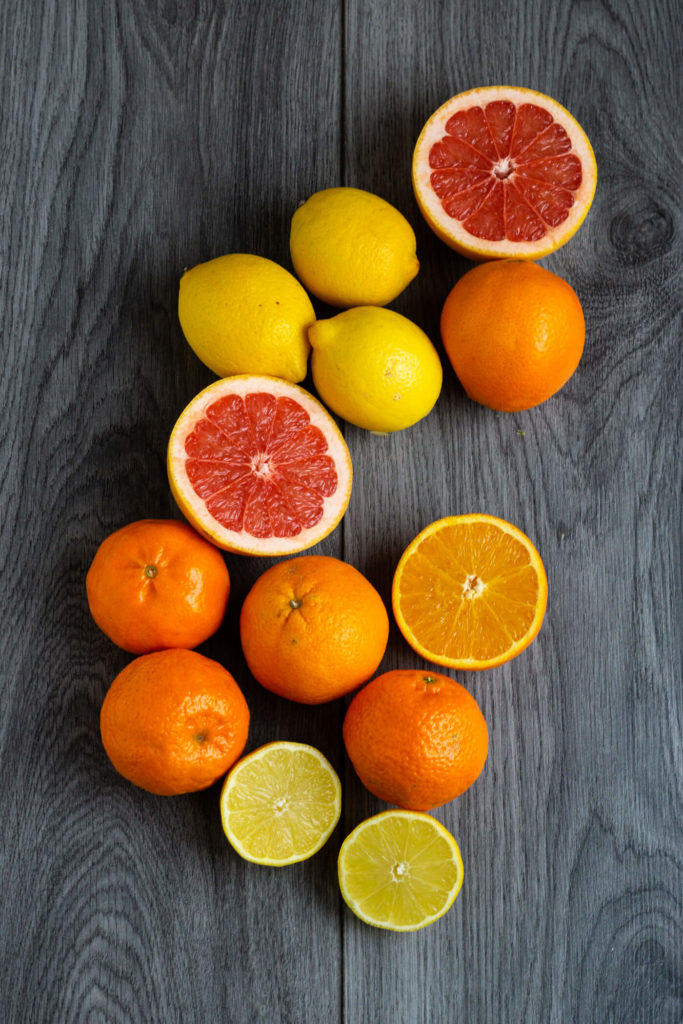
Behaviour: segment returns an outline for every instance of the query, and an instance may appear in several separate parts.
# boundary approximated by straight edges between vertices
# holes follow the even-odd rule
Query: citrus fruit
[[[215,382],[197,395],[182,412],[171,433],[168,450],[168,471],[172,492],[182,512],[195,528],[223,549],[251,555],[282,555],[296,553],[320,541],[337,525],[348,505],[353,477],[349,450],[332,417],[314,397],[298,386],[276,378],[254,375],[240,375]]]
[[[357,188],[337,187],[316,192],[297,209],[292,219],[290,238],[290,251],[295,272],[311,293],[328,304],[343,308],[359,305],[385,305],[401,293],[419,271],[419,263],[416,256],[416,240],[412,227],[398,210],[379,196]]]
[[[445,827],[429,815],[405,810],[387,810],[362,822],[343,840],[338,859],[338,878],[343,899],[356,916],[369,925],[397,931],[414,931],[429,925],[445,914],[452,905],[462,886],[464,872],[460,851],[455,840]]]
[[[512,256],[535,259],[554,251],[571,238],[585,219],[595,193],[597,170],[593,150],[583,129],[567,110],[550,97],[529,89],[504,86],[489,86],[458,94],[439,107],[426,122],[415,145],[412,168],[413,186],[419,207],[429,225],[444,242],[473,260]]]
[[[389,622],[385,606],[372,584],[353,566],[330,556],[304,556],[273,565],[255,581],[241,608],[240,632],[243,651],[252,674],[264,687],[285,698],[308,704],[317,704],[343,696],[367,680],[376,670],[384,654],[388,640]]]
[[[308,331],[313,350],[311,364],[316,390],[328,407],[351,424],[379,433],[393,432],[411,426],[430,412],[440,393],[442,382],[442,368],[437,351],[425,333],[409,319],[393,311],[374,306],[359,306],[325,320],[318,320]]]
[[[219,377],[247,373],[267,374],[298,382],[306,376],[309,348],[306,329],[316,318],[310,299],[297,279],[279,264],[258,255],[233,253],[200,264],[185,272],[180,281],[178,308],[179,319],[185,337],[196,354]]]
[[[115,644],[132,653],[141,654],[166,648],[193,648],[211,636],[219,628],[224,616],[230,588],[229,574],[221,553],[186,524],[173,520],[155,520],[149,519],[128,524],[107,537],[99,546],[86,577],[86,588],[90,611],[96,623]]]
[[[392,603],[395,617],[402,634],[414,650],[429,661],[456,669],[484,669],[498,666],[522,652],[536,636],[542,624],[547,600],[547,578],[540,555],[528,537],[514,525],[485,513],[443,517],[425,528],[411,543],[400,558],[393,580]]]
[[[255,863],[273,866],[282,866],[307,859],[317,852],[329,838],[339,819],[341,811],[341,784],[332,766],[319,750],[306,744],[280,741],[267,744],[248,754],[236,764],[227,776],[221,792],[220,807],[223,828],[227,839],[240,856]]]
[[[360,780],[368,790],[381,799],[410,810],[427,811],[456,798],[474,782],[483,768],[488,753],[488,733],[486,723],[477,702],[464,687],[449,677],[429,670],[393,670],[376,677],[355,695],[348,707],[343,724],[343,736],[347,753]]]
[[[531,408],[547,400],[563,386],[575,371],[583,351],[585,336],[585,321],[580,301],[571,286],[559,276],[532,262],[502,260],[479,265],[461,277],[446,299],[441,316],[441,335],[449,359],[468,396],[481,404],[500,411],[517,411]]]
[[[137,657],[119,673],[106,694],[100,714],[101,737],[106,753],[117,771],[135,785],[157,795],[177,795],[207,788],[226,772],[241,754],[247,739],[249,723],[249,710],[243,695],[232,675],[218,663],[191,650],[165,650]]]

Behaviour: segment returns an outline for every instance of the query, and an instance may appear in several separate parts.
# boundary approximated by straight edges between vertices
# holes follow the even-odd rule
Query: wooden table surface
[[[680,587],[681,21],[673,0],[619,2],[312,0],[243,4],[220,0],[3,0],[0,19],[3,146],[1,164],[2,443],[0,555],[2,566],[0,1021],[13,1024],[679,1024],[683,1019]],[[175,311],[182,268],[230,251],[256,252],[289,266],[288,225],[296,205],[316,189],[345,183],[375,191],[399,207],[416,228],[422,272],[393,306],[419,323],[437,343],[440,306],[467,263],[437,240],[420,217],[409,182],[412,147],[427,115],[458,90],[502,82],[538,88],[564,103],[582,123],[595,147],[600,179],[592,211],[576,237],[543,263],[573,284],[586,310],[587,344],[579,369],[560,395],[528,413],[498,414],[468,401],[447,363],[443,392],[432,415],[410,430],[383,438],[344,425],[356,473],[350,508],[340,527],[315,550],[344,558],[369,576],[387,602],[397,557],[420,529],[442,515],[481,510],[513,521],[537,542],[550,575],[548,616],[536,643],[505,667],[479,674],[453,673],[479,700],[492,736],[486,770],[466,795],[435,812],[461,845],[466,875],[463,892],[446,917],[422,932],[402,935],[369,928],[344,909],[335,877],[338,845],[354,825],[386,806],[363,789],[346,761],[341,740],[342,701],[311,709],[273,697],[249,677],[235,626],[242,599],[268,561],[227,556],[233,589],[225,625],[202,649],[236,674],[252,710],[248,750],[275,738],[312,742],[330,758],[343,778],[344,816],[330,843],[311,860],[282,870],[242,862],[224,840],[218,816],[218,787],[184,798],[154,798],[117,777],[101,749],[97,717],[106,688],[130,657],[113,646],[88,617],[83,578],[98,543],[111,531],[138,518],[178,516],[167,483],[164,446],[185,402],[214,378],[184,342]],[[383,669],[422,666],[393,625]]]

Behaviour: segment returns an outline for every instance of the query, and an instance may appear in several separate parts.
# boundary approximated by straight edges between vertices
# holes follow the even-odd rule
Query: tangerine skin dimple
[[[389,632],[388,614],[379,593],[355,567],[331,556],[307,555],[272,566],[256,580],[244,602],[240,617],[240,639],[250,671],[261,685],[282,697],[302,703],[317,704],[342,697],[364,683],[377,669],[386,649]]]
[[[86,588],[90,611],[97,625],[118,646],[134,654],[143,654],[166,648],[194,648],[215,633],[223,621],[230,591],[229,574],[221,553],[187,524],[176,520],[159,520],[147,519],[128,524],[105,538],[99,546],[86,576]]]
[[[343,726],[343,737],[348,755],[361,782],[378,798],[410,810],[428,811],[456,798],[474,782],[483,768],[488,753],[488,732],[485,720],[475,699],[456,681],[440,673],[411,670],[393,670],[376,677],[355,696],[348,707]]]

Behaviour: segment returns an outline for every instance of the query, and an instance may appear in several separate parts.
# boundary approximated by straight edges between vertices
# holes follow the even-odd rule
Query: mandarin
[[[511,412],[528,409],[545,401],[562,388],[577,368],[583,351],[585,336],[584,314],[579,299],[571,286],[559,276],[534,263],[520,260],[497,260],[477,266],[460,278],[446,299],[441,316],[441,335],[447,355],[468,396],[475,401],[495,410]]]
[[[484,766],[488,750],[488,733],[486,723],[476,700],[455,680],[439,673],[419,670],[393,670],[376,677],[355,696],[348,707],[343,726],[343,737],[348,755],[359,778],[368,790],[381,799],[409,810],[428,811],[457,797],[475,781]]]
[[[224,617],[230,589],[229,574],[221,553],[187,524],[172,520],[147,519],[131,523],[107,537],[98,548],[86,577],[86,588],[90,611],[97,625],[114,643],[130,653],[141,654],[168,648],[194,648],[216,632]]]
[[[226,772],[242,753],[248,736],[249,710],[240,688],[230,673],[218,663],[191,650],[166,650],[137,657],[115,678],[105,697],[100,716],[101,737],[106,752],[116,770],[133,784],[157,795],[177,795],[207,788]]]
[[[353,566],[331,556],[304,556],[275,564],[258,578],[244,601],[240,619],[240,632],[243,651],[252,674],[266,688],[283,697],[306,704],[318,704],[340,697],[357,688],[375,672],[385,652],[389,628],[388,614],[378,593],[369,581]]]

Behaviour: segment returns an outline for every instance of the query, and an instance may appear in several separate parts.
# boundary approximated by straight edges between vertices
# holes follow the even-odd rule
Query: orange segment
[[[528,537],[513,525],[490,515],[472,514],[442,518],[424,529],[408,547],[399,561],[393,581],[392,602],[397,623],[408,643],[427,660],[453,668],[482,669],[502,664],[518,654],[530,644],[541,627],[547,601],[547,579],[540,555]]]

